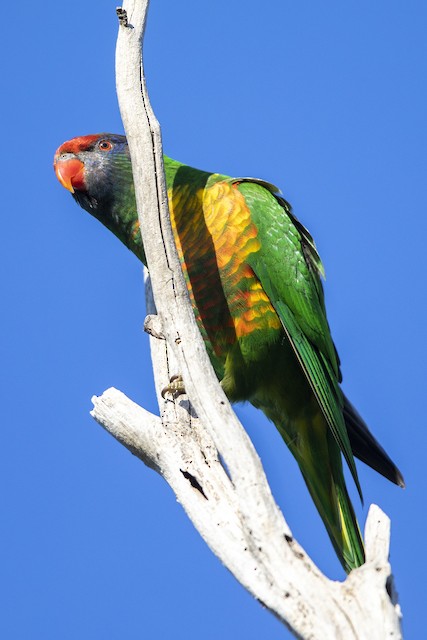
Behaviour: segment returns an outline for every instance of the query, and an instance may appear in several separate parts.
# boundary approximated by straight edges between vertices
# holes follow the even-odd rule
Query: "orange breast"
[[[205,337],[212,343],[213,350],[218,356],[225,355],[231,344],[254,331],[262,329],[280,329],[280,321],[248,262],[248,256],[259,251],[260,247],[257,228],[251,219],[251,213],[241,193],[230,182],[220,181],[209,187],[193,190],[191,185],[181,185],[168,192],[172,225],[179,255],[197,320]]]

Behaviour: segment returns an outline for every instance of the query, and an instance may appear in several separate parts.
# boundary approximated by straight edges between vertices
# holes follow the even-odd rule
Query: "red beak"
[[[84,163],[77,158],[72,158],[67,160],[55,160],[54,167],[56,175],[60,183],[68,190],[73,194],[76,188],[78,190],[83,190],[85,186],[84,179]]]

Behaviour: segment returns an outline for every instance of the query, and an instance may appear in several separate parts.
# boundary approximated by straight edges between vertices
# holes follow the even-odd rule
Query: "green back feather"
[[[249,261],[279,317],[286,334],[330,429],[350,469],[360,496],[363,501],[361,489],[343,415],[343,395],[338,383],[340,378],[339,364],[324,310],[323,290],[320,284],[321,262],[312,238],[300,224],[295,225],[295,217],[289,213],[291,208],[259,185],[246,182],[239,185],[239,190],[243,193],[258,227],[261,250],[249,257]],[[309,249],[304,251],[304,242]]]

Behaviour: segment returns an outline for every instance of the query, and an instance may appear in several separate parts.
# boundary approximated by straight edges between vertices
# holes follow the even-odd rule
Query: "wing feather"
[[[251,182],[247,179],[238,182],[238,188],[244,196],[257,226],[261,249],[249,256],[248,260],[277,313],[284,330],[329,427],[348,465],[362,501],[362,494],[348,434],[343,414],[344,400],[339,384],[340,380],[339,361],[331,336],[326,316],[323,293],[320,276],[323,272],[323,267],[312,237],[293,215],[289,205],[282,197],[271,193],[271,185]]]

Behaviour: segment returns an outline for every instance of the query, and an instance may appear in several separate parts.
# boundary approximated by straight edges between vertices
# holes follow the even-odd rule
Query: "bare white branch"
[[[117,92],[132,159],[138,211],[156,307],[151,299],[151,287],[147,286],[147,313],[158,316],[147,321],[161,418],[152,415],[112,388],[94,400],[93,417],[123,444],[166,479],[196,527],[210,547],[242,584],[300,638],[313,639],[337,638],[365,640],[401,637],[398,606],[390,599],[390,566],[388,562],[389,528],[388,519],[377,507],[370,510],[367,525],[367,563],[350,575],[344,583],[331,582],[321,573],[294,539],[272,495],[259,459],[246,433],[235,416],[214,374],[196,324],[174,244],[169,218],[160,129],[148,99],[141,56],[148,0],[124,1],[121,13],[116,55]],[[200,420],[184,395],[174,401],[162,399],[161,390],[175,373],[182,373],[187,392]]]

